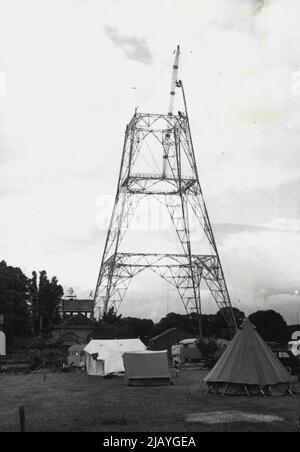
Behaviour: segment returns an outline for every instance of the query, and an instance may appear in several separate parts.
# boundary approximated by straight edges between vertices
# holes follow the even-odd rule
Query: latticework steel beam
[[[204,280],[217,305],[223,312],[229,328],[234,329],[236,325],[222,267],[200,184],[187,114],[169,115],[141,113],[136,112],[126,128],[120,172],[116,196],[95,293],[95,316],[100,317],[112,306],[118,311],[133,277],[148,268],[176,287],[187,312],[201,313],[200,282]],[[182,254],[162,254],[120,253],[120,245],[127,230],[131,219],[140,200],[146,196],[152,196],[160,200],[167,209],[182,249]],[[188,216],[192,213],[197,219],[212,254],[194,255],[190,237],[190,221]],[[141,158],[153,153],[161,155],[161,166],[156,172],[142,171],[140,167]]]

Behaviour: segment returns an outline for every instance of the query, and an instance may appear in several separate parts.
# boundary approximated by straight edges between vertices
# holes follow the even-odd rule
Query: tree
[[[206,326],[205,333],[206,337],[214,336],[220,338],[228,340],[232,339],[232,334],[227,325],[224,318],[224,310],[227,310],[231,308],[223,308],[218,311],[216,315],[210,316],[206,320]],[[241,311],[236,308],[232,308],[236,321],[238,328],[242,324],[245,318],[245,314]]]
[[[58,308],[61,301],[61,297],[63,296],[63,289],[61,285],[59,285],[56,277],[52,277],[51,280],[48,279],[46,271],[41,271],[39,274],[39,281],[37,281],[37,276],[36,272],[33,272],[32,277],[29,284],[31,297],[31,306],[32,322],[34,335],[38,335],[40,334],[44,336],[49,332],[55,323],[59,322]]]
[[[118,315],[112,306],[108,311],[104,313],[102,318],[96,324],[95,332],[91,335],[95,339],[102,339],[129,338],[134,337],[133,333],[128,325],[124,324],[121,313]]]
[[[13,336],[21,336],[30,334],[30,311],[29,307],[30,295],[28,285],[28,279],[20,269],[12,266],[7,266],[6,262],[2,261],[0,264],[0,312],[4,314],[4,329],[8,340],[8,344],[10,344]]]
[[[198,348],[205,359],[211,358],[215,352],[219,350],[219,346],[214,338],[208,338],[206,339],[198,339],[196,343],[197,348]]]
[[[134,337],[139,337],[142,341],[147,342],[150,338],[154,336],[154,325],[153,321],[149,319],[145,319],[128,317],[129,318],[124,318],[122,319],[123,323],[126,323],[130,329],[134,334],[133,338]]]
[[[109,325],[117,323],[121,320],[122,314],[120,314],[118,315],[115,311],[113,305],[106,313],[105,311],[102,318],[102,322]]]
[[[182,328],[191,333],[191,336],[194,336],[197,332],[197,327],[199,319],[197,315],[183,315],[171,312],[169,313],[163,318],[155,325],[155,334],[159,334],[164,331],[171,328]]]
[[[289,338],[289,333],[287,324],[283,317],[278,313],[273,310],[269,310],[263,311],[262,310],[254,313],[249,316],[249,319],[256,328],[258,332],[265,341],[270,342],[287,342]]]
[[[120,339],[140,337],[143,341],[147,341],[152,334],[154,328],[154,324],[152,320],[147,319],[133,318],[130,317],[126,318],[122,318],[122,315],[115,312],[113,306],[108,312],[104,314],[101,320],[97,322],[96,329],[95,333],[93,333],[93,338],[102,339],[111,339],[118,338]]]
[[[100,321],[96,327],[95,331],[92,335],[93,339],[129,339],[135,337],[134,331],[130,328],[130,326],[123,322],[112,324],[106,324]]]

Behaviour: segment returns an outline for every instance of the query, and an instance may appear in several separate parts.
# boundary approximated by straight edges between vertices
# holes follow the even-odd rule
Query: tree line
[[[4,330],[7,336],[8,342],[15,336],[33,336],[45,335],[59,320],[58,310],[61,299],[63,295],[63,288],[58,282],[56,277],[48,278],[46,271],[40,271],[39,275],[34,271],[31,278],[27,277],[20,268],[8,266],[5,261],[0,261],[0,313],[4,315]]]
[[[115,314],[114,310],[110,309],[97,324],[93,338],[105,339],[139,337],[146,343],[152,338],[172,328],[180,328],[189,333],[192,338],[198,335],[198,327],[199,317],[195,314],[186,315],[170,312],[156,323],[149,319],[131,318],[133,317],[122,318],[122,315]],[[272,310],[252,312],[249,318],[263,339],[268,342],[272,342],[285,343],[289,341],[289,331],[287,323],[280,314]],[[207,338],[216,338],[228,340],[233,338],[225,322],[222,310],[220,310],[215,314],[202,314],[201,318],[202,322],[203,336]],[[233,307],[233,312],[238,327],[241,326],[245,318],[245,313]]]
[[[4,330],[7,336],[8,342],[15,336],[47,337],[54,326],[62,321],[59,316],[59,308],[63,293],[63,289],[55,276],[49,278],[46,271],[33,272],[29,279],[20,268],[8,266],[5,261],[0,261],[0,313],[4,315]],[[151,338],[171,328],[181,328],[188,332],[192,337],[197,336],[199,318],[196,314],[184,315],[170,312],[156,323],[151,320],[131,317],[124,318],[116,313],[111,308],[100,321],[93,321],[81,316],[77,316],[68,320],[73,324],[85,322],[92,326],[94,330],[93,337],[101,339],[140,337],[146,343]],[[280,314],[271,310],[252,313],[249,318],[265,341],[287,342],[290,338],[287,323]],[[230,333],[225,323],[222,309],[216,314],[201,315],[204,337],[216,337],[230,340]],[[242,324],[246,314],[233,307],[233,311],[238,327]]]

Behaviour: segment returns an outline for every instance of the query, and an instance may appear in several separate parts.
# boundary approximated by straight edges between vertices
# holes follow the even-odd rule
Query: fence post
[[[20,432],[25,432],[25,410],[23,406],[20,406],[19,409],[20,428]]]

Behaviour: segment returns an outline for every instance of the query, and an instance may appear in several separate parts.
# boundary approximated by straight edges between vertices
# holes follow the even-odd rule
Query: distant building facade
[[[87,299],[78,299],[72,288],[67,291],[66,297],[62,298],[59,308],[59,315],[62,320],[59,324],[55,325],[52,331],[52,340],[55,342],[59,342],[65,345],[83,344],[87,343],[95,328],[95,324],[93,321],[93,301],[92,297]]]
[[[77,315],[81,315],[89,319],[93,319],[93,310],[94,304],[92,298],[84,299],[78,299],[71,287],[68,291],[66,297],[62,298],[61,303],[59,309],[59,315],[63,320]]]
[[[59,314],[62,319],[67,319],[65,318],[71,317],[75,315],[82,315],[89,319],[93,318],[93,300],[89,299],[62,299],[60,308],[59,309]]]

